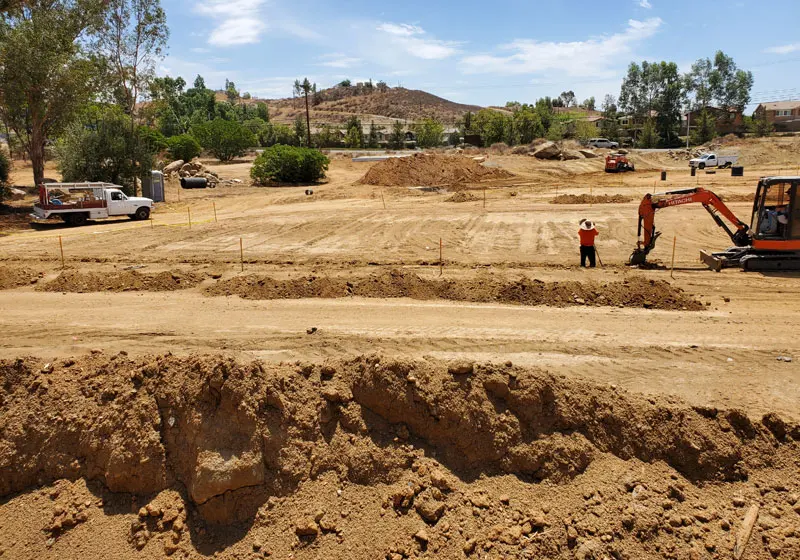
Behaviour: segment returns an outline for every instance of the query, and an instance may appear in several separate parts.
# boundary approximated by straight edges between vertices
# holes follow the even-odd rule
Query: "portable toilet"
[[[150,195],[144,195],[156,202],[164,202],[165,200],[164,177],[163,172],[156,170],[151,171],[150,190]]]

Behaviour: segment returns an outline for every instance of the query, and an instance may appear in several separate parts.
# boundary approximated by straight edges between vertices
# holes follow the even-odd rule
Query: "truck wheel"
[[[84,226],[87,222],[87,214],[82,213],[69,214],[69,218],[65,220],[68,225],[73,226]]]
[[[698,166],[700,170],[706,169],[705,168],[705,163],[700,163],[699,166]]]
[[[133,219],[138,220],[148,220],[150,213],[150,209],[147,207],[141,207],[136,210]]]

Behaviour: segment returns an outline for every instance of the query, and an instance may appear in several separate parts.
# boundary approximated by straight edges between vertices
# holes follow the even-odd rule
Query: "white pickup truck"
[[[69,225],[74,226],[84,225],[89,219],[100,219],[118,216],[127,216],[135,220],[145,220],[149,218],[154,202],[150,198],[132,197],[125,195],[120,186],[108,183],[90,182],[86,183],[50,183],[39,186],[39,200],[33,207],[32,218],[39,220],[59,218]]]
[[[713,153],[706,153],[697,158],[694,158],[689,161],[689,166],[703,169],[712,167],[725,168],[730,167],[737,162],[739,156],[729,156],[717,155]]]

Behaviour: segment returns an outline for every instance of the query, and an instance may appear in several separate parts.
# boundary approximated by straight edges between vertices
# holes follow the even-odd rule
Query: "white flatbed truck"
[[[119,185],[108,183],[88,182],[86,183],[49,183],[39,186],[39,201],[34,204],[31,217],[37,220],[61,219],[67,224],[73,226],[85,225],[88,220],[102,219],[112,217],[127,216],[134,220],[145,220],[149,218],[154,202],[148,198],[126,196]]]
[[[726,168],[730,167],[737,162],[738,156],[719,155],[712,153],[706,153],[697,158],[694,158],[689,161],[689,166],[701,169],[717,167],[718,168]]]

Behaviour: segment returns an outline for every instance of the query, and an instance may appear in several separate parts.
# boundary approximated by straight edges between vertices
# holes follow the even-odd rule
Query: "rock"
[[[23,190],[15,188],[8,188],[8,194],[6,197],[7,200],[19,200],[24,198],[26,194]]]
[[[430,477],[432,485],[440,490],[444,491],[448,491],[453,489],[454,485],[454,481],[452,479],[447,473],[440,469],[435,469],[430,473]]]
[[[340,389],[336,387],[327,386],[322,391],[322,395],[325,400],[331,403],[335,403],[336,404],[349,402],[352,398],[352,396],[349,391]]]
[[[468,498],[472,505],[478,508],[489,508],[491,504],[485,495],[476,493],[472,495]]]
[[[510,496],[507,494],[502,494],[501,496],[500,494],[499,501],[502,503],[508,505],[510,502]]]
[[[423,528],[424,529],[420,529],[416,534],[415,532],[414,538],[421,542],[421,543],[426,544],[429,542],[429,536],[426,530]]]
[[[616,150],[616,153],[624,155],[626,155],[630,152],[629,151],[625,149],[620,148]]]
[[[587,159],[600,157],[599,155],[594,152],[590,150],[584,149],[579,149],[578,152],[579,152]]]
[[[463,360],[459,360],[461,361],[456,361],[450,364],[448,368],[448,372],[452,375],[469,375],[473,373],[474,369],[474,364],[471,362]]]
[[[319,533],[319,527],[313,518],[306,518],[295,521],[295,534],[300,537],[316,537]]]
[[[566,149],[561,152],[560,156],[562,160],[575,160],[584,158],[580,151]]]
[[[747,504],[744,498],[740,496],[735,496],[732,501],[733,505],[736,507],[743,507]]]
[[[547,159],[549,160],[558,158],[561,151],[559,147],[555,143],[551,142],[546,142],[539,147],[532,155],[538,159]]]
[[[530,523],[535,529],[540,530],[546,527],[547,523],[545,514],[541,511],[537,510],[530,511]]]
[[[264,483],[265,478],[264,465],[260,451],[248,450],[233,454],[227,454],[223,457],[217,450],[203,450],[198,454],[197,461],[192,477],[189,483],[190,495],[195,503],[202,503],[213,497],[218,496],[226,492],[249,486],[257,486]]]
[[[509,395],[510,391],[507,381],[499,376],[494,376],[484,381],[483,386],[487,393],[497,398],[505,399]]]
[[[163,174],[168,175],[181,169],[184,164],[184,160],[177,160],[167,165],[163,169]]]
[[[429,497],[415,500],[415,508],[418,514],[429,524],[435,524],[440,519],[444,512],[446,504]]]

